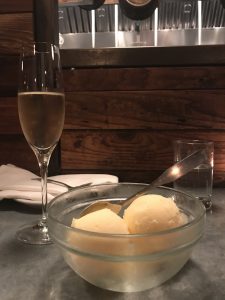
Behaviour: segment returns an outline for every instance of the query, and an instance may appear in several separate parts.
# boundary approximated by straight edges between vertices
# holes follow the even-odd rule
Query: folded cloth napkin
[[[5,198],[9,199],[22,200],[21,202],[25,202],[26,200],[30,203],[31,201],[37,203],[41,203],[41,182],[33,179],[40,177],[27,170],[23,169],[11,164],[6,165],[0,165],[0,200]],[[119,178],[113,175],[105,174],[69,174],[67,175],[60,175],[49,177],[51,179],[59,181],[65,183],[74,187],[90,182],[94,185],[104,183],[117,183]],[[48,200],[50,200],[56,196],[68,190],[68,188],[54,183],[48,183]]]

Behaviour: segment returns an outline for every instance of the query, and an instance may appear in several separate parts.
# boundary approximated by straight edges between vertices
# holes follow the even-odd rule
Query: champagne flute
[[[24,47],[21,54],[19,74],[18,103],[18,110],[20,122],[24,136],[34,153],[37,159],[39,165],[41,178],[42,204],[42,218],[34,225],[26,225],[17,232],[17,239],[25,243],[42,245],[52,243],[48,233],[47,220],[47,185],[48,167],[51,155],[59,140],[63,129],[65,112],[65,98],[63,88],[62,74],[61,70],[59,48],[55,45],[43,42],[35,42],[28,47]]]

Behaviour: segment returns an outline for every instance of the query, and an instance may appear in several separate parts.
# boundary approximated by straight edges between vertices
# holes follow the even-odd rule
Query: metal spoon
[[[51,183],[62,186],[68,189],[69,190],[71,190],[75,188],[79,188],[89,186],[93,183],[91,182],[90,182],[77,186],[72,186],[63,182],[55,180],[48,178],[47,181],[49,183]],[[42,181],[40,180],[42,179],[38,177],[36,178],[32,178],[32,180]]]
[[[124,210],[136,199],[142,195],[147,194],[151,189],[174,181],[186,174],[198,166],[203,163],[206,157],[206,153],[205,150],[199,150],[186,157],[182,160],[176,163],[165,171],[156,179],[150,184],[146,187],[130,197],[123,201],[122,205],[114,204],[107,201],[97,201],[93,203],[87,207],[81,212],[80,217],[84,216],[88,213],[105,208],[108,208],[115,212],[121,216],[123,216]]]

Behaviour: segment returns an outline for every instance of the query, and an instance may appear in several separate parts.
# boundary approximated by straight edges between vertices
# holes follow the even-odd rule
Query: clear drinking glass
[[[64,126],[65,106],[65,100],[60,59],[59,48],[55,45],[43,42],[38,42],[22,48],[19,73],[18,104],[18,110],[21,127],[27,141],[37,158],[40,169],[42,196],[42,218],[35,224],[25,226],[17,232],[17,238],[21,241],[31,244],[46,244],[51,243],[46,222],[47,218],[47,182],[48,168],[50,157],[60,138]]]
[[[205,159],[202,164],[192,170],[192,171],[175,181],[174,184],[175,189],[191,194],[198,199],[203,203],[207,210],[211,208],[212,204],[212,194],[213,178],[214,156],[214,144],[212,141],[194,140],[176,140],[174,143],[174,161],[177,162],[189,155],[198,150],[205,150],[206,155]]]

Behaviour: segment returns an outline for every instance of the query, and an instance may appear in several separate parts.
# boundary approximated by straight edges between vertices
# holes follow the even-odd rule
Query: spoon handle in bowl
[[[128,198],[124,201],[121,208],[122,212],[118,214],[122,214],[124,210],[125,209],[137,198],[145,194],[150,190],[155,187],[170,183],[181,177],[189,172],[198,166],[202,163],[203,163],[206,157],[206,153],[205,150],[199,150],[194,152],[180,161],[176,163],[165,171],[156,179],[146,187],[140,191]]]

